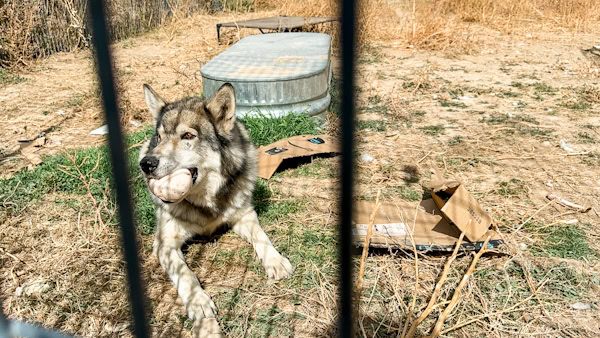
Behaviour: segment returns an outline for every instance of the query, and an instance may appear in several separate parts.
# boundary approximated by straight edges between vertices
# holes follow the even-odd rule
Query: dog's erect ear
[[[145,99],[146,103],[152,115],[153,121],[157,120],[163,107],[165,106],[165,101],[147,84],[142,85],[144,89]]]
[[[215,124],[220,132],[229,133],[233,127],[235,122],[235,91],[232,85],[228,83],[226,83],[219,88],[213,98],[207,103],[206,107],[215,122]]]

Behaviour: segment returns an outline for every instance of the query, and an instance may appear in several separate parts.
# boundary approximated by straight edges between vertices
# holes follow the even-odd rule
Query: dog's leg
[[[187,239],[191,238],[193,234],[185,230],[174,219],[168,219],[158,223],[159,225],[154,244],[154,252],[158,257],[160,263],[165,270],[176,287],[179,295],[184,303],[187,313],[190,319],[195,320],[215,317],[217,310],[214,303],[202,288],[196,276],[186,264],[181,248],[184,243]]]
[[[282,256],[273,246],[267,235],[260,226],[256,212],[253,210],[244,216],[236,223],[233,226],[233,231],[252,244],[256,252],[266,271],[268,277],[278,280],[290,277],[292,273],[293,269],[288,259]]]

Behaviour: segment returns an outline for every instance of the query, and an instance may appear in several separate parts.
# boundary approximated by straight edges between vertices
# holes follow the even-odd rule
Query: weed
[[[450,146],[454,146],[463,143],[463,139],[462,136],[458,135],[456,136],[455,136],[448,141],[448,145]]]
[[[429,125],[431,126],[427,126],[419,128],[419,129],[423,130],[426,135],[435,136],[439,135],[441,133],[445,130],[445,127],[442,125]]]
[[[463,108],[467,108],[466,104],[465,104],[462,102],[455,102],[451,101],[441,100],[439,102],[442,107],[454,107]]]
[[[26,81],[26,78],[24,78],[16,74],[14,74],[2,68],[0,68],[0,87],[1,87],[13,84],[18,84]]]
[[[567,226],[555,226],[540,228],[539,233],[541,234],[540,238],[531,249],[532,253],[537,256],[546,256],[562,258],[577,259],[582,259],[594,256],[597,254],[588,244],[585,233],[576,225],[571,225]]]
[[[365,130],[367,129],[379,132],[385,131],[386,129],[387,123],[383,121],[365,120],[361,121],[358,121],[358,122],[357,126],[358,130]]]
[[[504,181],[499,183],[500,188],[496,191],[500,195],[509,197],[510,196],[518,196],[527,192],[527,189],[524,182],[516,178],[513,178],[508,181]]]
[[[581,143],[590,144],[596,143],[596,140],[594,136],[587,132],[579,132],[578,135],[578,137]]]
[[[387,187],[382,194],[386,197],[399,197],[405,200],[410,201],[417,201],[421,200],[422,194],[418,192],[410,186],[404,185],[402,186],[395,186]]]
[[[551,86],[544,83],[538,82],[537,82],[532,85],[536,92],[540,93],[553,94],[558,91],[556,89]]]
[[[385,114],[388,112],[388,107],[387,102],[386,102],[378,95],[372,95],[374,96],[370,96],[367,100],[367,106],[359,108],[361,112],[371,112]]]
[[[513,98],[521,96],[521,94],[517,92],[510,91],[506,91],[500,94],[501,97],[508,97]]]
[[[591,108],[592,108],[592,104],[591,104],[587,102],[577,101],[574,101],[570,102],[559,104],[559,106],[573,110],[587,110]]]

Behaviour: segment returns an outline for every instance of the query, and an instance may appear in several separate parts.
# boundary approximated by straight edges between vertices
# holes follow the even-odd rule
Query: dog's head
[[[220,148],[223,141],[227,140],[235,125],[235,95],[234,88],[229,84],[224,84],[211,99],[204,101],[198,98],[188,98],[172,103],[168,103],[163,99],[148,85],[144,85],[145,100],[153,117],[154,133],[151,139],[141,151],[140,166],[146,178],[149,182],[163,178],[176,172],[181,173],[182,169],[189,170],[192,180],[192,185],[198,184],[209,171],[219,171],[221,166],[221,157]]]

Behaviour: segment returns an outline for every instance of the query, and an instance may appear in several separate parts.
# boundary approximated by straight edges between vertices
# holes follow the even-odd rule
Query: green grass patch
[[[527,192],[526,186],[524,182],[516,178],[513,178],[508,181],[504,181],[499,183],[499,188],[497,189],[497,193],[502,196],[510,197],[511,196],[519,196]]]
[[[269,144],[281,139],[297,135],[308,134],[318,134],[320,131],[316,120],[305,114],[289,114],[284,116],[271,118],[264,115],[250,116],[246,116],[240,119],[248,129],[250,138],[257,147]]]
[[[407,201],[420,201],[422,196],[423,195],[410,186],[402,185],[404,186],[396,186],[386,187],[383,193],[384,197],[399,197]]]
[[[587,102],[577,101],[573,101],[575,102],[570,102],[559,104],[559,106],[569,109],[574,110],[587,110],[592,108],[592,104],[591,104]]]
[[[456,136],[455,136],[448,141],[448,145],[451,146],[455,146],[460,144],[463,143],[463,139],[462,136],[458,135]]]
[[[426,135],[435,136],[436,136],[442,133],[445,129],[446,128],[442,125],[429,125],[431,126],[427,126],[419,128],[419,129],[423,130]]]
[[[0,69],[0,87],[6,86],[8,85],[21,83],[26,81],[26,78],[20,76],[16,74],[12,73],[5,69],[1,68]]]
[[[465,104],[462,102],[446,101],[448,100],[441,100],[439,102],[442,107],[452,107],[463,108],[467,108],[466,104]]]
[[[578,138],[581,143],[590,144],[596,143],[596,138],[591,134],[587,132],[579,132],[578,134]]]
[[[52,192],[63,192],[68,194],[87,195],[87,190],[79,177],[78,168],[85,177],[90,186],[90,192],[97,201],[107,199],[109,204],[114,205],[115,199],[112,193],[112,173],[107,146],[102,146],[78,150],[68,154],[76,161],[74,165],[65,153],[63,154],[44,158],[42,164],[29,171],[25,169],[18,172],[9,179],[0,180],[0,213],[14,214],[21,213],[29,204],[38,202],[44,194]],[[137,160],[140,148],[137,147],[128,151],[128,161],[130,181],[138,226],[145,232],[153,231],[155,222],[154,209],[144,182],[138,167]],[[150,137],[152,130],[148,129],[131,135],[126,138],[126,143],[128,147]],[[115,224],[116,220],[104,215],[106,224]]]
[[[367,129],[379,132],[385,131],[386,129],[387,124],[385,121],[365,120],[361,120],[363,121],[358,121],[357,125],[357,129],[360,130],[367,130]]]
[[[536,256],[565,258],[570,259],[585,259],[594,257],[598,257],[597,252],[589,246],[585,232],[577,225],[563,225],[545,226],[541,222],[529,221],[523,225],[523,230],[533,235],[535,240],[529,250]],[[589,224],[582,224],[583,227],[589,227]]]
[[[389,109],[388,108],[387,102],[378,95],[374,95],[367,98],[367,105],[360,108],[361,113],[362,112],[370,112],[374,113],[387,114]]]
[[[570,225],[566,226],[555,226],[540,228],[537,232],[541,234],[540,239],[531,249],[532,253],[537,256],[546,256],[573,259],[579,259],[579,260],[596,256],[596,252],[589,246],[585,233],[576,225]],[[537,231],[530,228],[529,231]],[[588,224],[583,226],[592,226]]]

